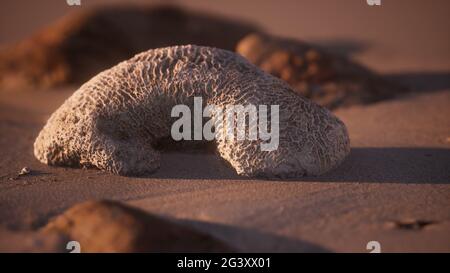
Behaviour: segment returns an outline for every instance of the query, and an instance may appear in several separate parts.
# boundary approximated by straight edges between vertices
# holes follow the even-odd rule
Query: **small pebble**
[[[24,169],[23,167],[19,173],[19,176],[27,175],[32,171],[27,167],[24,167]]]

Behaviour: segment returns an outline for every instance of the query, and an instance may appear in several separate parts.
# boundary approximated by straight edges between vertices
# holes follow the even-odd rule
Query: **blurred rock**
[[[236,48],[237,52],[265,71],[288,82],[296,91],[319,104],[330,109],[345,106],[370,103],[394,97],[407,90],[403,87],[391,83],[362,66],[353,62],[342,56],[331,54],[318,47],[300,41],[278,38],[263,34],[252,33],[246,36],[239,42]]]
[[[51,234],[46,234],[45,232],[25,231],[14,231],[4,228],[0,228],[0,252],[12,252],[16,253],[31,252],[66,252],[65,249],[66,243],[68,242],[68,238],[64,235],[55,233]]]
[[[212,15],[202,14],[171,6],[151,6],[149,7],[111,7],[80,11],[72,13],[27,39],[0,52],[0,87],[12,89],[24,87],[50,87],[65,84],[81,84],[99,72],[131,57],[135,54],[149,49],[175,45],[190,44],[202,45],[234,50],[237,42],[247,34],[256,30],[254,26],[248,24],[225,19]]]
[[[114,201],[89,201],[74,206],[53,220],[44,228],[44,232],[62,234],[80,243],[82,252],[234,252],[228,246],[217,239],[194,229],[145,212]]]

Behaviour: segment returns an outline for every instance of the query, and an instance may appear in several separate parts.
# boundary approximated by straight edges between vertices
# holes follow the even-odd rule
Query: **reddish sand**
[[[335,112],[348,126],[352,143],[352,152],[346,161],[333,171],[319,178],[308,177],[297,181],[271,181],[242,179],[213,155],[201,153],[165,153],[160,171],[148,178],[126,178],[98,171],[48,167],[38,162],[33,156],[33,141],[49,116],[74,89],[12,92],[0,91],[0,225],[15,230],[35,229],[46,224],[49,218],[60,213],[75,203],[92,199],[110,199],[119,200],[153,213],[176,219],[220,238],[242,251],[344,251],[367,252],[366,243],[375,240],[381,242],[381,251],[450,251],[450,60],[447,11],[449,7],[449,1],[383,1],[383,7],[369,9],[362,1],[306,1],[304,6],[291,1],[267,9],[268,4],[234,1],[229,6],[203,1],[195,1],[189,5],[254,20],[275,33],[323,41],[332,49],[352,54],[367,65],[395,80],[411,86],[417,92],[402,98],[365,106],[356,106]],[[37,25],[42,25],[69,9],[58,4],[44,14],[37,14],[29,19],[39,18]],[[7,41],[4,35],[12,34],[8,41],[27,35],[33,28],[30,22],[18,27],[18,34],[7,30],[1,22],[1,42]],[[25,165],[34,170],[31,175],[11,180]],[[17,20],[26,18],[24,8],[14,10]],[[14,22],[14,17],[1,15],[2,21]],[[2,14],[7,8],[12,4],[2,4]]]

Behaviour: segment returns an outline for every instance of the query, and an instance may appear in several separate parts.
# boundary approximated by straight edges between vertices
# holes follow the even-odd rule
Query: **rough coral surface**
[[[159,152],[153,148],[159,140],[169,136],[172,124],[171,111],[173,106],[179,104],[193,106],[194,96],[201,97],[205,104],[225,107],[229,105],[279,105],[279,148],[272,151],[261,151],[261,140],[217,139],[216,144],[219,155],[231,164],[238,174],[249,176],[280,177],[292,177],[321,174],[338,165],[349,152],[349,139],[345,125],[328,110],[308,100],[296,93],[284,82],[262,71],[237,54],[221,49],[188,45],[149,50],[117,65],[99,74],[80,87],[50,118],[35,141],[34,154],[42,162],[50,165],[95,167],[122,175],[143,175],[159,168]]]

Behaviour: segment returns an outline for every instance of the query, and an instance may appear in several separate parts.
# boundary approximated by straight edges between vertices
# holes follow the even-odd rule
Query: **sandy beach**
[[[289,180],[262,180],[242,178],[216,156],[206,152],[171,151],[163,153],[160,170],[147,177],[123,177],[91,169],[79,169],[45,166],[33,157],[33,142],[48,118],[78,86],[70,86],[48,90],[0,90],[0,226],[15,232],[24,232],[41,228],[52,218],[73,205],[86,200],[117,200],[146,211],[181,223],[219,239],[241,252],[369,252],[366,248],[368,241],[379,241],[383,252],[450,252],[450,40],[447,27],[450,19],[442,11],[450,7],[447,1],[431,1],[436,5],[427,5],[425,1],[386,1],[379,11],[369,10],[357,0],[342,5],[332,0],[330,4],[311,4],[304,9],[290,1],[276,11],[285,11],[287,20],[281,21],[278,14],[268,15],[264,13],[265,2],[252,13],[252,3],[245,3],[241,9],[234,0],[227,8],[204,1],[193,1],[188,6],[254,21],[274,33],[321,43],[330,49],[344,53],[394,81],[409,87],[413,92],[392,100],[338,109],[334,113],[348,126],[351,142],[351,153],[340,166],[323,176]],[[34,29],[31,22],[20,27],[20,32],[7,39],[10,30],[1,29],[1,44],[24,37]],[[42,25],[65,12],[68,8],[55,5],[38,22]],[[325,23],[308,15],[320,9],[329,20]],[[33,171],[30,175],[17,177],[17,173],[25,166]],[[14,18],[5,17],[10,23]],[[384,21],[377,23],[370,18]]]

